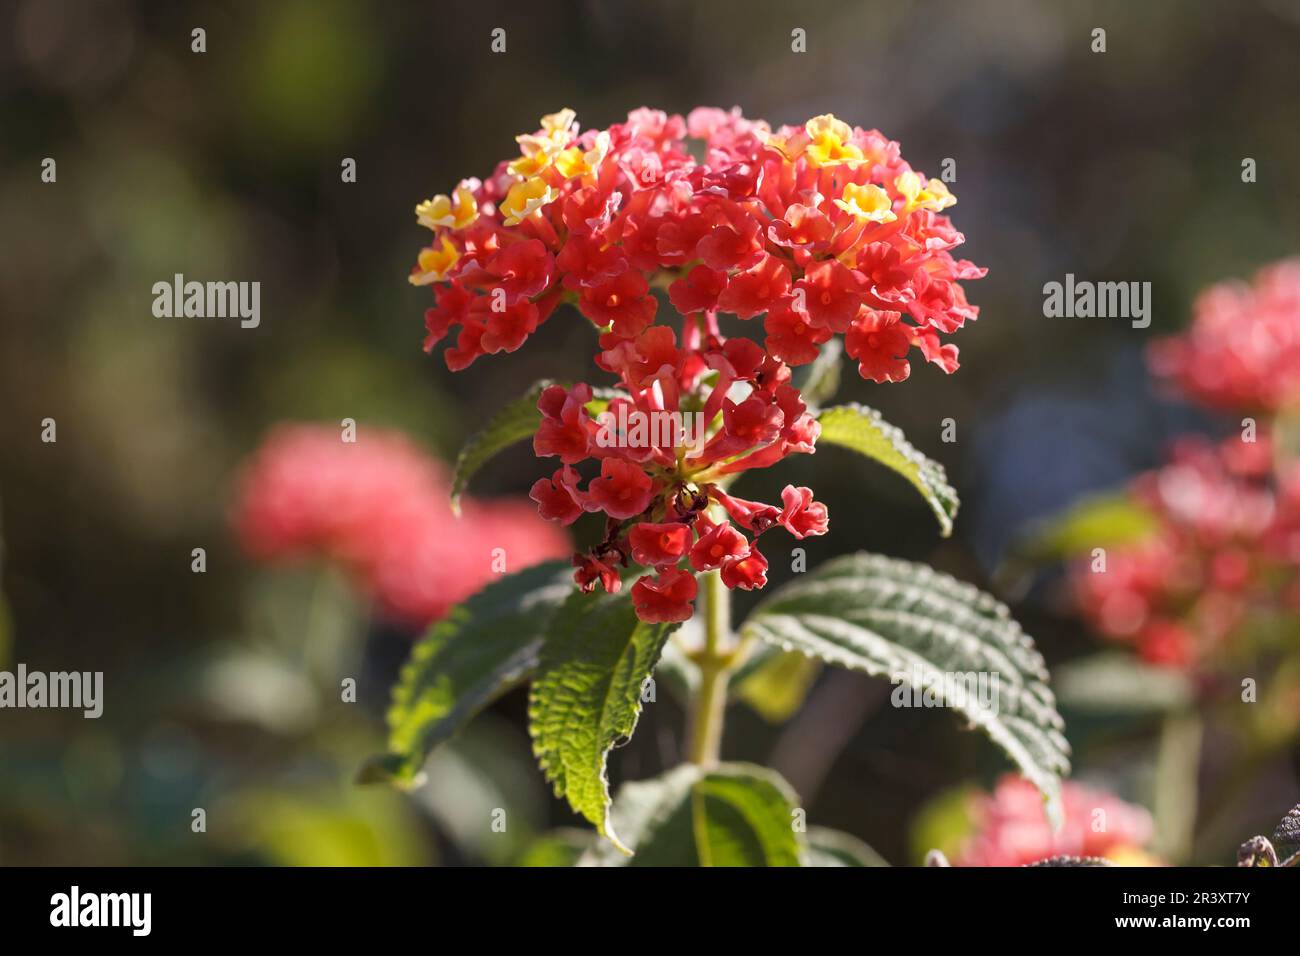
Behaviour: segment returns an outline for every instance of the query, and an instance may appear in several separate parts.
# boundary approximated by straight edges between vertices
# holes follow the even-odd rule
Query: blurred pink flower
[[[1104,857],[1116,863],[1153,865],[1160,862],[1143,851],[1153,834],[1153,822],[1147,810],[1076,782],[1065,782],[1062,787],[1063,827],[1054,834],[1045,815],[1042,795],[1033,784],[1012,774],[1001,778],[992,795],[978,797],[973,809],[977,827],[953,860],[956,866],[1019,866],[1056,856]]]
[[[1178,385],[1185,393],[1211,407],[1246,411],[1274,411],[1300,397],[1300,258],[1272,264],[1259,272],[1252,283],[1226,282],[1210,287],[1196,300],[1192,325],[1184,334],[1153,343],[1150,354],[1154,372]]]
[[[1254,443],[1245,443],[1234,437],[1217,444],[1192,436],[1177,441],[1165,466],[1139,476],[1128,489],[1130,498],[1148,510],[1158,522],[1154,531],[1141,539],[1109,549],[1104,572],[1094,568],[1092,558],[1075,561],[1070,577],[1080,610],[1096,629],[1108,637],[1133,642],[1144,660],[1172,667],[1200,667],[1225,648],[1249,609],[1268,609],[1285,600],[1300,571],[1300,473],[1286,467],[1276,482],[1271,472],[1272,442],[1263,430]]]
[[[449,483],[444,468],[397,432],[367,432],[354,443],[343,442],[337,429],[327,426],[290,424],[274,428],[243,468],[231,521],[244,550],[256,561],[277,562],[316,557],[340,564],[386,615],[404,625],[421,628],[504,571],[512,572],[571,551],[567,534],[539,518],[528,500],[462,501],[462,515],[454,516],[449,504]]]

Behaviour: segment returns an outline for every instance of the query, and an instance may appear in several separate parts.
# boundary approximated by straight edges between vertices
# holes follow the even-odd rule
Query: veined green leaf
[[[938,519],[943,537],[951,534],[959,503],[956,491],[948,482],[943,466],[923,455],[908,442],[900,429],[885,422],[876,410],[854,403],[826,408],[817,418],[821,428],[818,445],[831,444],[847,448],[883,464],[904,477],[920,492]]]
[[[956,709],[1000,746],[1049,801],[1049,813],[1059,818],[1059,777],[1069,771],[1068,748],[1042,656],[1002,604],[978,589],[924,566],[863,553],[836,559],[777,590],[755,609],[741,630],[787,650],[797,650],[830,663],[885,678],[900,685],[894,696],[918,684],[938,704]],[[986,693],[956,691],[958,684],[937,680],[939,676],[983,682]]]
[[[797,799],[786,782],[773,771],[745,764],[724,764],[710,771],[684,764],[657,778],[623,785],[614,803],[610,818],[637,852],[629,859],[603,844],[590,849],[580,862],[584,865],[672,866],[800,866],[805,858],[805,843],[793,824]]]
[[[466,721],[502,693],[526,679],[536,668],[543,639],[554,612],[574,590],[571,567],[565,562],[553,561],[536,565],[492,583],[452,609],[443,619],[435,623],[416,645],[396,684],[387,718],[389,729],[389,753],[371,760],[361,772],[361,782],[389,781],[408,784],[414,781],[430,751],[453,735]]]
[[[643,683],[651,676],[664,645],[676,625],[649,624],[638,621],[627,593],[617,595],[573,593],[553,618],[542,648],[538,672],[531,689],[529,712],[530,731],[539,765],[556,792],[622,851],[628,852],[610,823],[607,760],[611,747],[632,736],[641,710]]]

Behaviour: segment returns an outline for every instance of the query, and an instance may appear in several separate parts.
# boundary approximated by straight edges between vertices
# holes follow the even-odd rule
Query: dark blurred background
[[[947,468],[964,501],[954,538],[942,542],[924,505],[902,481],[832,450],[752,480],[754,498],[790,482],[812,484],[833,514],[833,533],[810,544],[809,563],[860,548],[926,561],[988,588],[1009,547],[1033,522],[1156,463],[1170,435],[1216,424],[1152,392],[1141,353],[1152,337],[1180,328],[1198,289],[1300,250],[1300,2],[914,2],[368,3],[331,0],[223,4],[27,1],[0,8],[0,490],[3,544],[0,666],[106,671],[106,714],[96,722],[62,711],[0,711],[0,863],[505,863],[540,829],[575,822],[530,766],[522,693],[507,697],[435,763],[432,785],[414,799],[350,785],[357,763],[379,746],[388,685],[410,639],[374,624],[341,582],[319,569],[267,572],[244,561],[225,526],[235,469],[273,422],[302,419],[399,428],[444,459],[525,381],[587,375],[593,336],[575,312],[556,317],[521,352],[485,359],[455,377],[420,349],[427,295],[404,278],[424,237],[411,212],[415,202],[489,170],[543,114],[571,105],[584,126],[606,126],[642,104],[684,114],[696,105],[737,106],[776,125],[827,112],[898,139],[909,162],[929,174],[956,159],[954,220],[988,277],[967,287],[982,316],[956,336],[964,368],[951,377],[919,364],[905,384],[874,386],[846,372],[843,397],[874,405]],[[778,765],[802,789],[810,820],[858,833],[895,864],[915,861],[910,832],[918,806],[966,782],[988,784],[1006,765],[990,745],[958,729],[950,714],[880,709],[886,684],[823,674],[802,717],[774,726],[740,706],[731,711],[725,754]],[[1151,281],[1154,323],[1143,331],[1121,320],[1044,318],[1041,286],[1069,272],[1088,279]],[[154,318],[151,286],[174,276],[261,281],[262,323]],[[1003,595],[1055,665],[1095,643],[1039,586]],[[1215,862],[1295,801],[1295,769],[1259,779],[1234,819],[1196,852]],[[640,734],[614,761],[616,778],[644,776],[675,759],[676,708],[650,707]],[[1070,727],[1084,773],[1143,803],[1142,748],[1087,750],[1087,721]],[[477,477],[480,494],[524,493],[538,472],[522,447]],[[495,799],[520,823],[504,841],[482,831],[482,806]],[[339,675],[360,676],[360,704],[338,702]],[[208,572],[192,574],[190,551],[207,548]],[[507,52],[490,53],[490,31],[505,28]],[[58,443],[40,441],[42,419],[56,419]],[[207,833],[191,832],[194,807],[207,808]],[[356,159],[357,183],[340,182],[340,162]],[[807,30],[807,53],[791,53],[793,28]],[[1241,182],[1244,157],[1258,161],[1258,182]],[[1093,28],[1106,28],[1106,53],[1091,52]],[[57,183],[41,182],[44,158],[57,160]],[[191,52],[193,28],[206,30],[206,53]],[[957,442],[940,441],[943,419],[955,419]]]

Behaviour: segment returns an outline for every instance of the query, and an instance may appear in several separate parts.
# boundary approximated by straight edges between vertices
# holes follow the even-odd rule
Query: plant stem
[[[1155,777],[1155,809],[1156,826],[1155,845],[1165,858],[1176,864],[1186,864],[1192,855],[1197,813],[1198,779],[1203,729],[1200,717],[1194,713],[1167,714],[1162,723],[1157,753]]]
[[[730,594],[721,581],[719,571],[713,570],[702,575],[705,609],[705,645],[694,658],[700,670],[700,682],[692,704],[690,722],[688,759],[692,763],[705,768],[715,767],[718,762],[727,696],[727,684],[734,656],[722,647],[730,632]]]

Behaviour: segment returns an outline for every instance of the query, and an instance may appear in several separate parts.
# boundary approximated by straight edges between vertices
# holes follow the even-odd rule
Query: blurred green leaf
[[[977,693],[962,694],[958,699],[944,700],[945,685],[937,682],[932,690],[940,702],[955,709],[998,744],[1049,800],[1049,812],[1059,819],[1059,777],[1069,771],[1069,746],[1061,732],[1064,725],[1047,684],[1048,675],[1042,656],[1002,603],[971,586],[919,564],[860,553],[836,559],[778,589],[759,604],[744,623],[741,631],[787,650],[798,650],[831,663],[908,686],[936,675],[998,675],[995,691],[987,702]]]
[[[425,766],[425,782],[414,794],[415,801],[427,810],[462,851],[492,865],[508,865],[531,843],[547,819],[550,797],[533,767],[527,735],[512,722],[488,712],[465,728],[464,732],[431,754]]]
[[[199,678],[199,694],[209,715],[219,720],[250,722],[274,733],[287,734],[301,733],[313,726],[319,715],[317,687],[297,664],[266,653],[234,652],[223,656],[204,669]]]
[[[1162,714],[1185,709],[1192,703],[1194,690],[1187,675],[1175,669],[1148,664],[1125,652],[1106,652],[1057,666],[1054,681],[1058,698],[1062,706],[1080,712],[1123,715]]]
[[[1140,540],[1158,529],[1160,520],[1148,509],[1124,495],[1090,497],[1078,503],[1029,534],[1019,549],[1026,557],[1036,560],[1060,560],[1084,554],[1098,547],[1114,547]]]
[[[740,679],[733,681],[735,697],[749,705],[765,720],[774,724],[783,723],[799,710],[821,669],[821,662],[796,651],[785,652],[778,650],[764,658],[761,664]]]
[[[808,865],[816,867],[885,867],[890,864],[867,844],[850,834],[823,827],[809,827],[807,832],[808,852]]]
[[[421,639],[401,673],[388,714],[390,753],[373,759],[362,769],[361,782],[412,782],[430,751],[453,735],[470,718],[498,696],[527,678],[537,666],[539,650],[553,613],[573,591],[570,566],[564,561],[542,563],[494,582],[454,608]]]
[[[230,819],[237,820],[240,832],[253,850],[269,862],[287,866],[412,866],[433,863],[415,819],[397,794],[345,786],[340,792],[327,787],[317,790],[250,790],[237,794]]]
[[[909,837],[910,851],[914,864],[922,864],[930,850],[937,849],[950,858],[958,856],[964,842],[974,829],[976,823],[972,817],[972,805],[981,793],[980,789],[972,785],[963,785],[940,794],[924,805],[912,822]]]
[[[587,819],[618,848],[629,853],[610,824],[610,802],[606,769],[609,749],[632,736],[641,710],[643,685],[654,669],[663,647],[676,625],[648,624],[638,619],[627,594],[588,594],[575,590],[551,620],[540,654],[540,664],[530,692],[529,727],[539,765],[558,796],[565,797],[573,809]]]
[[[821,428],[819,446],[829,444],[847,448],[882,464],[906,478],[921,494],[938,519],[943,537],[950,536],[959,506],[956,490],[948,483],[945,470],[942,465],[924,456],[909,443],[900,429],[886,422],[876,410],[854,403],[824,409],[817,418]]]
[[[572,828],[561,828],[545,834],[534,841],[515,861],[515,866],[526,867],[571,867],[577,864],[583,854],[592,844],[592,834],[588,831],[583,831]]]
[[[588,865],[627,866],[800,866],[805,853],[804,841],[793,825],[793,814],[798,801],[788,784],[774,771],[746,764],[724,764],[709,772],[688,763],[652,780],[624,784],[610,812],[613,823],[635,848],[635,857],[623,857],[606,844],[599,844],[587,852],[581,862]]]

